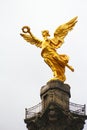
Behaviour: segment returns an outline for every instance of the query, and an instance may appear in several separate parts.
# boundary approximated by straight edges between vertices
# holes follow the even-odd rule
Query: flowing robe
[[[57,53],[56,49],[53,48],[52,44],[53,44],[51,40],[47,39],[48,40],[44,40],[42,43],[42,50],[41,55],[44,59],[44,60],[52,70],[54,75],[54,79],[58,79],[62,81],[65,81],[66,77],[65,76],[65,67],[67,64],[69,60],[69,57],[67,55],[63,54],[61,55]]]

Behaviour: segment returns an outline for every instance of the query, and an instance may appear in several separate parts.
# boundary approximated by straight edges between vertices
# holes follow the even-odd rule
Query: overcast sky
[[[66,69],[66,76],[67,80],[64,82],[69,84],[71,88],[71,97],[70,101],[79,104],[87,104],[87,0],[0,0],[0,56],[0,130],[26,130],[26,127],[23,120],[24,120],[25,113],[24,109],[31,107],[41,102],[40,95],[40,90],[41,86],[45,85],[48,80],[53,77],[52,72],[48,66],[44,63],[43,59],[40,54],[41,50],[35,46],[32,45],[23,40],[23,39],[20,35],[22,26],[26,25],[30,26],[31,30],[35,36],[41,39],[42,37],[40,32],[44,29],[48,29],[52,37],[53,33],[58,26],[69,21],[71,19],[76,16],[78,16],[78,22],[72,31],[67,36],[65,39],[65,43],[62,46],[59,51],[60,54],[65,54],[69,55],[70,59],[69,64],[73,66],[75,70],[74,74],[68,69]],[[87,125],[86,123],[84,130],[87,130]]]

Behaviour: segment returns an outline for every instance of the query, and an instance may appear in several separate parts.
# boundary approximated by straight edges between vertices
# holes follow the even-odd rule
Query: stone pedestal
[[[84,112],[85,110],[85,107],[81,108],[82,109],[78,109],[75,111],[71,111],[70,108],[69,104],[71,103],[69,102],[70,96],[70,86],[68,84],[64,84],[64,83],[58,80],[52,80],[48,82],[47,83],[47,84],[41,88],[40,94],[42,102],[40,105],[41,106],[41,110],[37,112],[34,113],[35,112],[31,111],[35,109],[36,112],[37,108],[38,107],[33,107],[29,109],[26,109],[26,115],[24,121],[26,124],[26,128],[27,126],[28,130],[83,130],[85,122],[85,121],[87,118],[87,117]],[[83,111],[83,112],[79,112],[79,110]],[[32,114],[33,112],[33,115],[32,116],[29,114]]]
[[[70,91],[70,86],[68,84],[64,84],[64,83],[58,80],[52,80],[48,82],[47,83],[47,84],[41,88],[40,97],[41,95],[42,103],[42,109],[45,109],[48,105],[49,103],[53,103],[52,102],[57,104],[61,107],[66,110],[69,110],[69,105]]]

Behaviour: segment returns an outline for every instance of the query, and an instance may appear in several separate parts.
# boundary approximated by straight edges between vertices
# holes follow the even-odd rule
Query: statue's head
[[[51,36],[50,35],[48,30],[44,30],[43,32],[42,30],[42,35],[43,37],[47,36]]]

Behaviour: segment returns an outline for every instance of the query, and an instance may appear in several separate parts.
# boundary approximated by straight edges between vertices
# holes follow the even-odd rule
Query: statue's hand
[[[30,27],[26,26],[25,25],[22,29],[23,33],[30,33]]]

